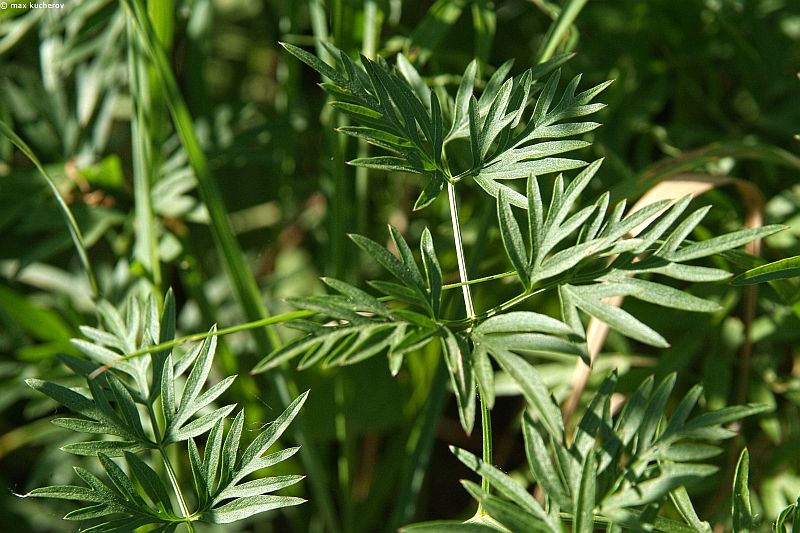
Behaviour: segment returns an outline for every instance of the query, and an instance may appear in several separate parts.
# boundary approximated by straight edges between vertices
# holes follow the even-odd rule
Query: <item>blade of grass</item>
[[[334,377],[335,425],[335,432],[338,445],[337,473],[338,477],[340,504],[342,511],[342,524],[345,531],[353,531],[353,505],[351,496],[352,492],[350,459],[351,455],[351,440],[348,436],[347,425],[347,417],[345,395],[345,378],[344,373],[340,371]]]
[[[383,15],[376,0],[365,0],[363,15],[363,30],[362,55],[372,60],[376,59],[380,37]],[[369,195],[368,168],[359,166],[355,168],[356,222],[357,233],[366,234],[367,225],[368,201]],[[361,139],[358,143],[357,154],[358,158],[368,157],[369,153],[368,146],[365,140]]]
[[[164,51],[157,43],[153,29],[144,12],[141,0],[125,0],[125,5],[135,22],[143,42],[155,65],[172,118],[197,179],[201,196],[209,213],[211,231],[225,268],[245,317],[251,321],[263,320],[268,316],[255,280],[245,262],[243,252],[234,234],[218,185],[211,174],[208,163],[197,138],[190,115],[172,72]],[[316,503],[320,508],[332,532],[340,530],[331,499],[327,489],[326,474],[319,454],[306,432],[302,418],[298,418],[294,426],[294,435],[301,448],[301,457],[309,476]],[[296,388],[282,370],[266,374],[284,406],[289,405]],[[273,329],[256,328],[251,331],[259,350],[266,353],[280,344],[280,339]]]
[[[325,105],[320,118],[323,125],[326,149],[324,153],[332,155],[332,159],[321,162],[327,168],[320,187],[325,193],[328,203],[332,207],[330,213],[326,218],[327,231],[329,236],[326,251],[327,274],[340,279],[346,271],[346,250],[347,244],[345,236],[349,211],[349,196],[346,192],[348,167],[345,163],[347,157],[348,137],[336,133],[336,128],[346,125],[345,118],[332,107]],[[335,63],[328,49],[321,44],[330,41],[326,9],[319,0],[309,0],[308,5],[313,33],[315,38],[317,56],[329,64]],[[342,9],[338,3],[332,10],[338,14]]]
[[[220,253],[223,265],[232,283],[237,300],[249,320],[259,320],[267,316],[256,282],[245,261],[243,252],[236,239],[222,199],[222,194],[209,169],[207,160],[197,138],[192,120],[178,87],[163,49],[158,45],[152,28],[144,13],[140,0],[126,0],[125,4],[130,10],[142,41],[155,65],[165,92],[165,98],[188,158],[197,178],[199,191],[209,213],[211,232]],[[264,331],[254,330],[254,335],[259,344],[269,348],[279,345],[280,340],[273,330]]]
[[[150,87],[148,72],[149,63],[146,61],[135,31],[132,20],[128,17],[126,24],[128,47],[128,59],[129,75],[134,111],[131,117],[132,157],[134,201],[134,227],[135,239],[133,251],[134,260],[139,262],[156,288],[156,294],[161,294],[161,272],[158,248],[158,238],[155,227],[152,204],[151,186],[156,175],[155,145],[145,112],[154,106],[150,98]]]
[[[558,16],[549,29],[542,44],[538,58],[538,63],[540,64],[552,58],[559,44],[563,41],[565,34],[569,29],[588,0],[568,0]]]
[[[11,130],[5,122],[0,121],[0,133],[7,138],[34,164],[45,181],[57,203],[67,226],[73,243],[91,287],[93,297],[98,298],[99,290],[94,272],[88,257],[88,254],[81,231],[69,207],[61,196],[52,178],[26,143],[15,133]]]
[[[460,17],[466,5],[466,0],[437,0],[430,8],[425,17],[409,36],[404,54],[422,66],[430,57],[435,48]]]
[[[422,411],[418,416],[409,436],[406,447],[407,457],[394,501],[394,510],[384,530],[386,533],[396,531],[399,527],[408,523],[413,519],[416,510],[417,498],[421,490],[438,426],[448,393],[447,384],[449,377],[443,357],[439,357],[436,372],[430,386],[428,398]]]
[[[474,54],[484,65],[489,63],[490,56],[496,29],[496,17],[494,3],[487,0],[478,0],[472,3],[472,9],[473,27],[475,34],[474,38],[475,46]]]

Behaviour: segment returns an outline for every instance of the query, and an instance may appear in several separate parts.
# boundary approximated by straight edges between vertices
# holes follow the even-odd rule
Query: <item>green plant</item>
[[[235,409],[235,404],[209,409],[234,382],[233,375],[205,388],[216,349],[216,331],[185,354],[170,350],[153,351],[149,357],[119,362],[120,354],[133,352],[173,338],[175,326],[175,305],[172,293],[168,293],[160,317],[154,299],[129,298],[124,318],[109,304],[102,302],[97,307],[105,329],[82,327],[82,333],[92,342],[80,339],[72,341],[87,359],[66,356],[62,359],[76,374],[86,377],[86,387],[74,388],[30,378],[27,384],[82,417],[53,418],[57,426],[84,434],[101,436],[99,440],[85,440],[65,445],[62,450],[76,455],[97,457],[110,484],[81,466],[74,469],[85,485],[56,485],[34,489],[23,496],[81,501],[90,504],[67,514],[65,519],[95,522],[84,531],[132,531],[142,526],[157,526],[157,531],[173,531],[182,523],[192,532],[194,522],[229,523],[270,510],[304,503],[302,498],[270,494],[301,481],[302,475],[252,476],[296,454],[298,447],[266,453],[285,431],[305,402],[307,392],[294,400],[284,412],[251,440],[243,450],[244,409],[238,411],[226,431],[225,420]],[[179,477],[173,464],[175,453],[188,455],[193,489],[190,500],[184,493],[188,481]],[[195,440],[206,434],[202,455]],[[97,372],[100,365],[113,365],[113,369]],[[112,458],[124,458],[125,468]]]
[[[302,448],[274,477],[239,483],[240,491],[292,482],[298,458],[308,479],[286,493],[310,499],[301,512],[262,515],[238,528],[360,533],[443,516],[466,518],[475,509],[459,490],[440,501],[437,483],[456,484],[447,452],[439,455],[438,435],[484,482],[464,484],[479,506],[474,519],[407,527],[431,531],[646,529],[706,532],[710,525],[755,531],[776,515],[776,531],[796,520],[797,387],[797,297],[794,259],[779,261],[731,282],[771,281],[760,293],[728,287],[728,271],[758,267],[760,260],[731,249],[775,231],[777,226],[713,237],[738,228],[741,199],[750,225],[761,207],[721,189],[628,211],[620,198],[634,199],[662,180],[714,173],[709,181],[745,183],[769,198],[765,220],[795,225],[799,202],[791,184],[800,161],[782,148],[782,136],[796,131],[796,91],[786,98],[797,30],[795,5],[719,0],[688,11],[669,1],[639,0],[613,5],[578,0],[492,3],[484,0],[251,2],[206,0],[87,0],[57,12],[0,10],[0,226],[5,234],[0,260],[0,378],[4,387],[0,455],[7,486],[57,485],[33,491],[36,496],[107,498],[69,515],[129,529],[145,519],[157,530],[218,519],[208,509],[224,507],[219,470],[210,466],[245,415],[232,416],[229,401],[244,406],[252,423],[270,418],[270,403],[294,409],[299,391],[314,388],[305,416],[294,419],[289,437]],[[178,388],[193,364],[187,356],[218,343],[208,379],[223,394],[170,433],[152,365],[171,353]],[[180,331],[207,331],[211,324],[235,324],[205,333],[121,340],[110,309],[132,292],[160,294],[175,286]],[[85,404],[54,381],[100,406],[104,394],[118,421],[76,418],[57,424],[103,432],[90,439],[78,431],[71,438],[48,422],[53,400],[21,384],[33,375],[35,387]],[[39,532],[69,528],[51,516],[57,501],[0,499],[0,522]],[[321,73],[329,98],[316,129],[320,95],[305,84],[307,72],[277,42]],[[765,241],[769,261],[798,254],[791,229]],[[585,388],[574,384],[563,415],[557,406],[569,393],[570,368],[582,359],[595,366]],[[733,429],[742,430],[724,458],[711,456]],[[358,284],[377,262],[391,277]],[[98,456],[65,461],[57,446]],[[581,92],[577,70],[596,82],[616,78]],[[71,345],[82,324],[94,324],[99,313],[102,324]],[[69,489],[75,463],[89,485]],[[754,470],[750,481],[747,454],[735,461],[742,443],[751,448]],[[493,62],[513,55],[525,72]],[[369,260],[347,261],[354,242]],[[547,452],[520,465],[524,448]],[[613,329],[607,338],[596,335],[597,318]],[[370,226],[391,219],[388,239]],[[181,503],[164,459],[169,460],[185,502]],[[581,118],[602,111],[603,129]],[[462,435],[473,428],[480,415],[480,441]],[[161,306],[136,301],[142,317]],[[602,90],[609,108],[593,101]],[[57,353],[73,368],[67,377]],[[757,420],[728,422],[758,412]],[[692,387],[701,375],[706,393]],[[379,188],[369,181],[387,175]]]
[[[669,419],[663,414],[676,381],[674,373],[656,384],[652,377],[645,380],[617,414],[612,413],[611,398],[618,377],[613,374],[602,383],[598,394],[593,397],[569,444],[560,419],[558,428],[550,428],[526,413],[522,427],[530,477],[543,489],[544,503],[529,495],[523,486],[506,474],[464,450],[452,448],[454,454],[476,473],[489,478],[496,496],[466,480],[462,482],[467,491],[508,531],[565,531],[564,523],[570,523],[575,532],[590,532],[602,525],[610,531],[631,530],[647,530],[669,532],[712,531],[708,523],[700,521],[684,486],[700,480],[714,473],[718,468],[701,462],[721,453],[723,448],[703,441],[720,442],[736,435],[722,425],[767,410],[763,405],[736,406],[689,418],[702,394],[702,386],[695,386],[681,401]],[[455,523],[440,522],[410,526],[403,531],[437,531],[446,526],[456,531]],[[659,517],[659,512],[670,499],[683,521]],[[485,531],[497,531],[493,526],[484,525]],[[530,412],[537,409],[529,403]]]
[[[795,278],[800,274],[800,256],[795,256],[776,261],[753,268],[737,276],[732,280],[732,284],[737,285],[748,285]]]
[[[571,495],[576,501],[571,519],[589,532],[598,519],[640,524],[638,515],[626,507],[653,503],[695,478],[687,469],[709,474],[702,466],[649,468],[657,458],[669,460],[669,445],[694,433],[682,434],[683,425],[701,392],[697,387],[684,400],[672,425],[655,440],[655,432],[674,379],[661,385],[651,401],[649,389],[639,390],[641,407],[631,398],[632,411],[650,405],[650,412],[637,412],[633,430],[620,443],[599,466],[591,450],[603,419],[609,434],[608,391],[592,400],[597,412],[589,412],[573,446],[567,449],[564,421],[528,356],[545,352],[587,357],[586,335],[579,311],[599,319],[623,335],[658,348],[669,346],[661,335],[629,313],[604,301],[614,296],[629,296],[661,306],[712,313],[719,305],[642,276],[658,275],[693,282],[721,281],[731,276],[726,271],[684,263],[723,252],[783,229],[776,225],[738,231],[697,242],[686,241],[710,208],[699,208],[681,219],[692,198],[657,202],[625,217],[625,201],[610,209],[608,193],[582,207],[578,200],[602,163],[596,160],[567,184],[561,174],[554,179],[549,204],[543,200],[540,175],[584,166],[582,161],[552,156],[587,146],[583,141],[561,139],[595,129],[598,123],[564,122],[597,111],[603,106],[589,103],[608,83],[575,95],[580,76],[571,80],[558,104],[554,104],[562,56],[505,81],[510,63],[495,71],[480,98],[473,97],[475,64],[468,66],[454,101],[445,92],[429,89],[408,61],[400,54],[396,68],[361,57],[361,68],[346,54],[327,44],[328,53],[338,61],[336,69],[296,46],[283,47],[327,78],[322,87],[334,97],[331,104],[358,124],[338,129],[393,154],[354,159],[352,165],[424,175],[429,179],[414,208],[429,207],[446,187],[461,283],[445,286],[430,231],[424,229],[420,245],[421,269],[401,233],[389,227],[398,257],[364,236],[351,235],[353,241],[400,282],[373,281],[369,284],[383,294],[381,300],[340,280],[323,280],[339,294],[290,299],[295,306],[316,314],[316,319],[288,323],[305,334],[264,358],[253,372],[263,372],[301,355],[300,369],[319,363],[342,366],[386,353],[395,374],[405,355],[438,339],[457,401],[461,425],[468,434],[474,425],[476,387],[480,397],[484,451],[481,466],[493,463],[489,412],[494,402],[492,359],[517,383],[539,425],[544,428],[569,482],[559,493],[539,476],[535,477],[551,496],[548,512],[527,500],[537,517],[512,522],[511,530],[536,523],[544,531],[556,526],[559,506],[571,508],[566,499],[555,501],[553,494]],[[512,271],[470,281],[466,274],[455,186],[470,179],[496,199],[499,230]],[[518,295],[487,310],[475,312],[470,287],[515,274],[522,288]],[[561,320],[535,312],[510,310],[535,295],[550,290],[559,293]],[[732,435],[721,429],[705,431],[703,424],[719,425],[763,408],[722,410],[703,419],[697,434],[715,439]],[[483,479],[478,515],[503,513],[488,500],[490,487],[505,484],[491,467],[474,466]],[[444,290],[461,287],[466,317],[447,316],[443,302]],[[617,460],[637,431],[636,454],[619,478]],[[708,447],[686,449],[688,459],[708,457]],[[513,206],[527,210],[524,233],[515,217]],[[447,143],[465,138],[468,154],[449,148]],[[527,177],[524,194],[505,183]],[[536,80],[553,70],[545,84]],[[611,469],[597,480],[598,470]]]

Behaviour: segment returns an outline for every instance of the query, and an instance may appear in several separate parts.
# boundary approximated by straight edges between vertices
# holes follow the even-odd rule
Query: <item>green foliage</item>
[[[510,531],[564,531],[570,522],[573,530],[590,532],[601,526],[670,532],[704,531],[699,521],[683,523],[657,515],[670,494],[713,474],[718,468],[703,462],[724,451],[716,443],[736,435],[723,426],[734,421],[765,411],[768,407],[756,404],[727,408],[690,417],[702,393],[702,387],[696,386],[683,398],[669,419],[663,414],[676,380],[674,373],[656,384],[652,377],[645,380],[616,416],[612,415],[611,399],[617,380],[613,373],[604,382],[588,406],[570,443],[556,404],[548,397],[527,397],[529,412],[523,419],[523,432],[530,476],[544,492],[544,503],[532,497],[526,488],[506,474],[465,450],[453,447],[452,452],[474,472],[489,479],[492,493],[467,480],[462,484],[493,519]],[[526,361],[516,360],[512,364],[522,373],[527,390],[547,390]],[[746,474],[739,474],[733,512],[749,517],[749,497],[740,490],[746,483]],[[742,530],[735,513],[734,528]],[[469,527],[461,530],[453,523],[453,531],[470,531]],[[747,510],[737,511],[739,505],[747,505]]]
[[[284,48],[328,79],[321,86],[334,97],[333,105],[360,125],[339,127],[340,132],[362,139],[394,155],[353,159],[350,164],[381,170],[396,170],[425,175],[429,180],[416,202],[415,209],[426,207],[438,197],[447,182],[454,183],[470,177],[489,194],[496,197],[501,190],[507,193],[512,204],[525,207],[524,198],[501,181],[577,168],[586,165],[583,161],[552,156],[586,147],[587,142],[574,140],[545,141],[545,139],[562,139],[586,133],[600,125],[593,122],[565,122],[600,111],[603,104],[589,104],[610,82],[605,83],[575,95],[581,76],[572,79],[557,104],[553,104],[560,75],[556,69],[570,57],[563,54],[507,80],[513,62],[506,63],[496,70],[478,99],[473,96],[477,63],[471,62],[463,75],[455,100],[443,91],[430,90],[408,60],[403,55],[398,55],[398,68],[392,70],[381,58],[377,62],[361,56],[361,68],[344,52],[326,44],[330,55],[336,59],[336,68],[294,45],[283,43]],[[447,152],[448,144],[459,139],[468,139],[471,162],[467,164]],[[531,99],[536,92],[540,92],[532,112],[528,112]],[[538,80],[549,74],[544,84]]]
[[[800,160],[791,139],[800,121],[795,76],[800,11],[792,2],[717,0],[689,10],[667,0],[494,2],[483,0],[294,2],[87,0],[56,10],[0,9],[0,224],[4,237],[0,258],[0,457],[3,482],[52,499],[0,497],[0,520],[34,532],[70,529],[55,517],[70,500],[84,502],[67,516],[95,529],[168,531],[202,522],[224,524],[309,498],[303,512],[259,514],[257,529],[367,533],[443,516],[467,517],[475,504],[452,489],[458,475],[441,443],[459,443],[456,454],[482,477],[482,484],[463,483],[479,507],[473,519],[407,525],[407,531],[764,530],[798,530],[797,411],[800,400],[797,267]],[[174,321],[145,300],[116,311],[132,292],[160,294],[175,286]],[[628,206],[656,185],[670,199],[630,212]],[[769,263],[733,249],[758,239]],[[722,445],[735,428],[751,452],[735,462],[739,446]],[[290,421],[297,448],[273,450]],[[481,428],[481,443],[458,434],[458,427]],[[321,75],[327,99],[309,81],[314,75],[297,58]],[[308,387],[315,388],[304,417],[296,417]],[[270,419],[288,406],[276,421],[251,432],[245,426]],[[704,196],[683,198],[675,179]],[[75,413],[49,418],[57,402]],[[767,226],[737,232],[762,216]],[[730,287],[766,282],[761,290]],[[379,231],[389,220],[389,244]],[[765,410],[744,423],[730,421]]]
[[[797,512],[798,503],[794,502],[781,511],[773,525],[773,531],[780,533],[785,533],[787,524],[791,527],[793,532],[794,531],[800,528],[800,513]]]
[[[192,522],[229,523],[266,511],[301,504],[305,499],[270,494],[300,481],[304,476],[290,475],[260,477],[246,482],[247,477],[292,457],[299,448],[291,448],[267,454],[299,412],[309,393],[302,394],[240,452],[245,410],[239,410],[227,431],[224,422],[236,406],[210,407],[233,383],[235,376],[225,378],[209,388],[205,388],[216,350],[216,338],[213,334],[186,354],[173,358],[177,352],[155,351],[147,358],[120,361],[120,356],[173,338],[175,327],[175,301],[170,291],[159,317],[154,299],[129,298],[124,319],[111,305],[103,302],[97,307],[105,329],[82,327],[82,331],[89,340],[77,339],[72,342],[89,360],[68,357],[63,360],[75,372],[86,377],[86,387],[75,389],[44,380],[28,379],[27,384],[81,417],[54,418],[54,425],[101,439],[83,440],[61,447],[71,454],[97,457],[110,484],[81,466],[74,469],[85,485],[56,485],[33,489],[24,496],[73,500],[91,504],[66,514],[65,519],[96,522],[86,531],[131,531],[144,525],[158,526],[158,531],[174,531],[179,524]],[[176,445],[189,460],[195,508],[189,510],[169,455]],[[175,512],[169,493],[172,487],[181,512]],[[174,386],[188,370],[178,397]],[[206,434],[202,456],[195,440]],[[125,470],[112,458],[124,458]]]
[[[734,532],[746,532],[757,530],[760,521],[757,516],[753,514],[752,506],[750,497],[749,478],[749,453],[747,449],[743,449],[738,461],[734,477],[733,489],[732,518]]]
[[[796,256],[783,259],[751,269],[737,276],[732,280],[732,284],[737,285],[747,285],[794,278],[800,275],[800,256]]]
[[[400,282],[373,281],[372,286],[403,306],[393,307],[342,281],[325,281],[340,294],[289,299],[294,306],[318,313],[318,321],[296,321],[291,324],[306,334],[265,357],[253,370],[260,373],[301,355],[300,369],[321,362],[341,366],[386,353],[393,373],[398,373],[404,355],[438,338],[456,396],[461,426],[469,434],[474,425],[476,382],[488,406],[492,406],[494,393],[487,353],[519,384],[527,400],[535,404],[551,437],[563,432],[557,408],[550,406],[549,394],[532,368],[514,352],[573,354],[589,358],[579,309],[625,335],[656,348],[669,346],[660,334],[627,312],[604,301],[613,296],[630,296],[663,306],[692,311],[713,312],[720,306],[659,283],[634,278],[636,274],[653,273],[695,281],[715,281],[728,277],[724,271],[686,265],[685,262],[723,252],[783,229],[776,225],[738,231],[691,244],[685,240],[709,210],[701,208],[678,223],[691,198],[686,196],[668,209],[669,201],[656,202],[624,217],[624,201],[607,214],[609,195],[574,213],[580,197],[602,163],[596,160],[566,186],[561,174],[555,180],[549,206],[543,202],[537,175],[580,167],[583,162],[549,157],[587,144],[563,140],[529,144],[538,139],[568,137],[594,129],[596,123],[559,123],[597,111],[603,106],[587,104],[608,84],[574,95],[580,77],[572,79],[559,103],[551,109],[559,78],[557,70],[543,86],[530,115],[525,114],[537,80],[566,58],[558,58],[503,83],[512,64],[497,69],[478,100],[473,96],[475,63],[469,66],[453,102],[443,95],[445,114],[436,93],[428,89],[405,59],[398,59],[399,69],[362,57],[363,70],[344,52],[328,45],[328,53],[338,58],[336,69],[296,46],[283,44],[288,51],[331,81],[321,85],[335,97],[334,105],[363,126],[339,128],[342,133],[357,136],[396,155],[357,159],[350,163],[376,169],[428,174],[431,180],[415,206],[429,205],[447,183],[458,257],[463,259],[452,185],[468,175],[497,200],[497,214],[504,248],[525,290],[518,297],[474,317],[468,287],[465,291],[466,321],[453,321],[441,316],[442,273],[428,228],[423,233],[420,247],[424,276],[402,234],[390,227],[391,238],[400,258],[365,236],[351,235],[353,241]],[[558,289],[564,323],[533,313],[497,316],[540,289]],[[445,146],[448,141],[468,135],[473,165],[458,175],[451,173]],[[527,245],[510,206],[525,207],[528,216]],[[525,196],[495,180],[528,177]],[[451,125],[446,137],[442,132],[445,121]],[[640,237],[628,236],[636,228]]]

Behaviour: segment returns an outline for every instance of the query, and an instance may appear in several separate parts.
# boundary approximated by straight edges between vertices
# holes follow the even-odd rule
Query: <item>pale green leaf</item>
[[[589,452],[586,455],[582,469],[579,490],[575,495],[574,510],[574,524],[573,531],[576,533],[592,533],[594,530],[594,514],[596,483],[596,458],[594,453]]]
[[[118,457],[123,456],[126,451],[134,452],[143,449],[140,443],[132,441],[114,441],[87,441],[67,444],[60,448],[64,451],[75,455],[86,456],[95,456],[101,453],[114,457]]]
[[[493,518],[511,531],[515,531],[535,533],[551,533],[556,530],[552,522],[542,520],[538,517],[504,500],[486,493],[477,485],[467,480],[460,481],[464,487]]]
[[[469,363],[469,352],[465,343],[460,340],[449,329],[444,329],[441,338],[442,350],[456,397],[460,420],[462,427],[467,434],[471,433],[475,418],[475,387],[471,367]]]
[[[800,276],[800,255],[780,260],[751,269],[737,276],[731,281],[732,285],[749,285],[771,281],[791,279]]]
[[[430,232],[426,226],[422,235],[420,247],[426,278],[428,288],[434,317],[438,316],[441,296],[442,284],[442,271],[436,253]]]
[[[676,464],[672,465],[663,465],[658,476],[652,479],[631,485],[605,499],[601,505],[601,512],[606,510],[641,506],[659,500],[667,495],[671,490],[691,483],[713,474],[719,469],[715,466],[699,464]]]
[[[265,495],[257,495],[236,499],[229,503],[212,509],[203,514],[203,519],[211,523],[218,524],[226,524],[247,518],[260,513],[275,509],[293,506],[304,503],[306,500],[296,497]]]
[[[520,357],[505,349],[497,349],[487,342],[485,343],[489,351],[505,372],[509,374],[520,387],[527,402],[535,411],[550,436],[558,440],[563,437],[564,429],[562,417],[558,408],[535,368],[529,363]]]
[[[494,467],[487,464],[474,455],[462,449],[451,446],[450,450],[459,460],[476,473],[488,479],[491,486],[507,499],[514,502],[525,510],[546,524],[549,520],[549,516],[538,501],[529,494],[526,490],[507,475]]]
[[[255,438],[242,454],[239,467],[236,471],[232,478],[232,484],[236,482],[257,469],[257,461],[267,450],[283,433],[298,414],[308,395],[308,390],[295,399],[278,418],[277,418],[262,432]]]
[[[584,295],[581,287],[571,286],[565,286],[565,290],[570,294],[576,306],[588,314],[600,320],[621,333],[638,341],[654,346],[664,348],[670,346],[665,339],[651,328],[620,308]]]
[[[497,215],[499,223],[502,240],[507,255],[512,265],[516,271],[519,277],[521,282],[526,289],[530,288],[530,277],[528,271],[528,259],[520,229],[504,191],[499,190],[497,200]]]
[[[554,466],[544,441],[536,428],[527,411],[523,417],[523,433],[528,464],[536,482],[543,488],[547,495],[561,506],[567,508],[570,504],[570,498],[561,478]]]
[[[741,230],[691,244],[665,256],[668,259],[675,262],[682,262],[700,258],[736,248],[757,239],[763,238],[773,234],[786,228],[785,226],[775,224],[761,227]]]

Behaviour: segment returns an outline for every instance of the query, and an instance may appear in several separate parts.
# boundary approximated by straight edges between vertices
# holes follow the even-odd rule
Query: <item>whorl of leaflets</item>
[[[212,335],[181,357],[170,351],[155,352],[148,356],[122,361],[122,356],[175,338],[175,301],[169,291],[160,318],[153,297],[145,302],[131,296],[124,318],[107,302],[97,306],[105,329],[81,327],[88,340],[75,339],[73,343],[89,360],[68,356],[62,359],[75,373],[86,377],[86,388],[73,389],[54,383],[30,378],[27,383],[79,416],[53,419],[55,425],[99,439],[71,443],[61,448],[68,453],[98,457],[107,479],[103,480],[82,467],[74,467],[84,485],[57,485],[34,489],[24,496],[74,500],[89,504],[67,514],[64,519],[88,522],[84,531],[130,531],[143,526],[156,526],[152,531],[170,532],[186,522],[230,523],[270,510],[304,503],[302,498],[271,494],[304,479],[300,474],[249,478],[256,472],[292,457],[300,448],[290,448],[268,453],[296,416],[307,398],[307,392],[297,398],[241,451],[245,411],[240,409],[226,430],[225,420],[235,409],[236,405],[209,408],[232,384],[236,376],[229,376],[206,389],[216,347],[216,337]],[[166,448],[177,446],[191,470],[194,507],[189,508],[181,492]],[[205,435],[204,451],[201,455],[195,440]],[[100,365],[107,365],[112,368],[93,377]],[[169,494],[174,492],[179,505],[176,511]],[[124,470],[116,460],[123,459],[128,466]],[[156,456],[162,464],[150,464]]]

